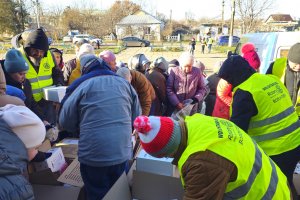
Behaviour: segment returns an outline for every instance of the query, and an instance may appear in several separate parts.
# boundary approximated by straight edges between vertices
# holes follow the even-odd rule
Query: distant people
[[[212,116],[212,114],[214,107],[216,99],[216,92],[218,83],[220,79],[220,78],[218,75],[219,70],[223,62],[224,61],[219,61],[214,65],[213,74],[209,76],[208,75],[207,82],[208,80],[209,93],[206,98],[205,101],[206,105],[206,109],[205,114],[209,116]]]
[[[61,69],[57,66],[52,54],[49,49],[48,39],[43,29],[39,28],[30,32],[23,45],[19,50],[26,61],[29,67],[26,77],[31,84],[34,99],[38,104],[44,113],[48,122],[52,124],[56,124],[56,112],[54,107],[53,102],[47,101],[43,98],[43,88],[55,85],[64,85],[63,75]]]
[[[182,121],[176,121],[170,117],[141,116],[137,117],[134,122],[135,131],[137,131],[143,148],[146,152],[155,157],[167,157],[174,158],[172,163],[178,166],[184,191],[183,199],[199,200],[200,199],[211,199],[215,200],[226,199],[244,199],[248,200],[261,199],[291,199],[291,193],[286,178],[279,168],[251,138],[242,130],[233,123],[223,119],[215,118],[198,114],[192,116],[188,116]]]
[[[63,68],[63,73],[65,85],[69,85],[69,79],[73,70],[77,67],[79,70],[80,68],[80,63],[78,55],[81,45],[85,44],[89,44],[88,40],[84,39],[80,39],[79,41],[74,44],[75,54],[76,54],[75,58],[72,59],[66,62]]]
[[[190,42],[189,43],[189,50],[190,54],[194,55],[195,48],[196,44],[195,38],[192,38]]]
[[[208,53],[211,53],[213,42],[214,44],[214,40],[211,36],[209,37],[208,37],[207,41]]]
[[[148,70],[150,66],[150,62],[151,63],[144,54],[137,54],[133,56],[129,59],[128,66],[129,69],[138,71],[144,74],[145,74],[146,70]]]
[[[200,41],[201,49],[201,53],[204,54],[205,52],[205,46],[207,45],[206,40],[203,36],[202,39]]]
[[[70,85],[77,79],[81,76],[81,70],[80,61],[77,59],[80,59],[81,56],[88,54],[94,54],[94,47],[91,45],[87,43],[83,43],[78,50],[77,55],[76,53],[77,61],[75,58],[76,62],[76,67],[72,70],[68,80],[68,85]]]
[[[104,50],[106,51],[102,51],[99,55],[99,57],[105,61],[110,67],[112,70],[112,71],[116,72],[117,71],[116,62],[116,58],[115,54],[112,51],[108,50]]]
[[[159,57],[154,60],[154,61],[150,66],[150,70],[146,73],[146,77],[151,83],[154,89],[156,96],[156,97],[152,102],[150,113],[150,115],[158,116],[162,116],[166,114],[167,104],[166,80],[166,75],[168,68],[168,63],[165,59],[164,57]]]
[[[37,153],[37,149],[42,143],[45,138],[46,131],[44,125],[40,119],[25,106],[18,106],[10,104],[0,108],[0,147],[1,155],[0,186],[0,199],[34,199],[34,196],[32,187],[24,175],[27,170],[27,163],[34,158]]]
[[[288,90],[291,99],[298,115],[300,118],[300,97],[299,93],[300,79],[300,43],[295,43],[290,49],[288,53],[288,57],[286,58],[279,58],[274,61],[276,62],[271,63],[271,64],[266,73],[268,74],[272,74],[278,77]]]
[[[186,52],[182,53],[179,59],[180,66],[171,70],[170,74],[167,81],[167,93],[168,99],[170,103],[173,107],[170,111],[174,111],[175,109],[180,110],[184,107],[184,100],[191,99],[195,105],[202,102],[204,98],[208,92],[206,89],[204,79],[201,71],[199,68],[193,67],[194,60],[194,56]]]
[[[225,60],[219,72],[219,76],[232,85],[234,94],[231,106],[231,113],[230,120],[250,135],[258,144],[272,159],[280,168],[287,178],[292,189],[293,189],[293,175],[295,167],[299,160],[300,150],[300,124],[297,113],[295,111],[287,90],[277,77],[273,76],[260,74],[255,71],[243,57],[235,55]]]
[[[74,82],[68,87],[65,98],[63,99],[59,119],[59,123],[62,129],[72,132],[79,132],[80,136],[79,138],[78,157],[80,164],[80,170],[87,195],[87,199],[101,200],[108,191],[128,167],[128,162],[132,157],[132,150],[131,137],[133,121],[141,112],[138,97],[133,87],[124,79],[116,75],[107,64],[100,58],[92,54],[88,54],[80,57],[82,76]]]

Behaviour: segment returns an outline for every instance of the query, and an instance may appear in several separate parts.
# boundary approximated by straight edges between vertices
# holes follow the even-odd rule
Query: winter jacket
[[[177,67],[172,70],[171,71],[167,81],[167,96],[170,102],[173,106],[177,106],[178,104],[183,102],[184,100],[189,99],[196,98],[199,102],[204,100],[205,96],[208,92],[205,86],[204,79],[201,71],[199,68],[193,67],[191,72],[187,74],[181,70],[181,67]]]
[[[146,73],[146,77],[151,83],[154,89],[156,96],[155,100],[152,102],[150,115],[158,116],[162,116],[164,113],[164,109],[166,105],[166,77],[159,71],[160,70],[155,68],[153,69],[152,69]]]
[[[156,97],[153,87],[149,81],[145,76],[145,75],[138,71],[134,70],[130,70],[130,71],[132,78],[131,84],[135,90],[138,96],[139,100],[142,110],[142,115],[146,115],[147,116],[149,115],[152,102]]]
[[[34,48],[46,51],[44,57],[48,57],[47,56],[49,49],[48,39],[46,35],[41,29],[37,29],[37,30],[31,32],[25,42],[23,47],[26,54],[27,59],[31,62],[29,58],[28,53],[30,48]],[[53,85],[64,85],[63,76],[61,69],[55,64],[55,68],[54,66],[52,69],[52,75]],[[32,66],[34,66],[35,70],[38,72],[39,67],[33,65],[35,64],[31,63]],[[55,62],[55,61],[54,57],[51,53],[54,64]]]
[[[229,84],[223,79],[221,79],[218,84],[217,89],[217,95],[215,104],[212,116],[227,119],[229,119],[230,115],[229,113],[231,102],[232,104],[232,86]]]
[[[63,74],[65,85],[70,85],[69,80],[73,70],[76,68],[76,67],[78,63],[80,68],[80,63],[78,59],[74,58],[66,62],[62,70],[63,72]],[[76,79],[75,77],[73,81]]]
[[[131,136],[133,121],[141,112],[138,97],[133,87],[124,79],[120,77],[111,75],[103,75],[88,79],[83,82],[71,93],[62,106],[59,117],[59,123],[63,130],[70,132],[76,132],[79,130],[79,134],[78,158],[79,162],[89,166],[100,167],[109,166],[119,164],[131,158],[132,154]]]
[[[30,184],[23,175],[27,168],[28,157],[26,148],[22,141],[18,138],[16,134],[12,132],[8,125],[4,121],[0,116],[0,155],[1,159],[0,166],[0,200],[33,200],[34,196],[32,188]]]
[[[29,80],[27,79],[22,83],[20,83],[12,79],[10,75],[6,72],[4,67],[4,63],[5,62],[1,61],[1,65],[2,65],[6,80],[6,84],[17,88],[23,91],[25,95],[26,98],[24,104],[25,102],[26,107],[27,107],[35,113],[41,120],[45,120],[46,118],[45,116],[39,107],[37,103],[34,99],[33,97],[32,90]]]
[[[207,96],[205,100],[206,106],[205,116],[206,115],[211,116],[213,111],[216,99],[216,92],[218,83],[220,79],[217,73],[214,73],[207,78],[209,90],[209,94]]]

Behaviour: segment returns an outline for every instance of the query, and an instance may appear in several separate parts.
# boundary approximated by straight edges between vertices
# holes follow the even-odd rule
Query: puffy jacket
[[[16,135],[17,134],[13,133],[9,127],[4,121],[0,115],[0,160],[1,158],[0,167],[0,200],[29,200],[34,199],[33,191],[31,186],[22,174],[25,172],[28,160],[27,151],[24,144],[22,142]]]
[[[142,110],[142,115],[146,115],[147,116],[149,115],[152,102],[156,97],[153,87],[149,81],[145,76],[145,75],[138,71],[134,70],[130,70],[130,71],[132,78],[131,84],[136,91],[137,94],[139,99]]]
[[[205,86],[204,79],[201,71],[199,68],[193,67],[191,72],[187,74],[181,70],[181,67],[177,67],[172,70],[171,71],[167,81],[167,96],[170,102],[173,106],[177,106],[178,104],[183,102],[184,100],[189,99],[195,98],[199,100],[197,101],[202,101],[208,92]]]

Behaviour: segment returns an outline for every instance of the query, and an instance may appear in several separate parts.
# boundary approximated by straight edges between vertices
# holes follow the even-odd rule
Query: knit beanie
[[[106,51],[102,51],[99,55],[99,57],[103,59],[104,61],[108,63],[114,61],[116,59],[115,55],[112,51],[108,50],[104,50]]]
[[[6,54],[4,64],[5,71],[9,73],[13,73],[26,71],[30,68],[29,67],[27,63],[20,52],[21,51],[19,51],[15,49],[10,49]]]
[[[293,45],[290,49],[288,53],[288,60],[296,64],[300,64],[300,43],[297,43]]]
[[[155,157],[172,157],[177,151],[181,141],[181,129],[178,121],[173,120],[172,118],[166,117],[148,116],[150,117],[144,116],[140,116],[135,119],[134,124],[134,129],[138,132],[140,139],[141,144],[144,150],[151,155]]]
[[[118,69],[116,73],[118,75],[122,77],[128,81],[130,83],[131,83],[132,77],[132,76],[129,69],[126,67],[122,67]]]
[[[246,43],[242,46],[241,51],[243,55],[243,59],[244,57],[246,61],[247,60],[251,67],[255,69],[256,71],[259,68],[261,63],[260,64],[260,59],[257,53],[256,52],[254,44],[250,43]]]
[[[47,52],[49,48],[48,39],[47,35],[45,33],[42,28],[38,28],[38,29],[31,31],[26,39],[24,43],[24,49],[29,48],[33,48],[41,50],[43,50],[45,53],[44,57],[48,56],[47,55]]]
[[[28,108],[24,106],[18,106],[10,104],[0,108],[0,116],[8,125],[12,130],[21,140],[25,145],[27,149],[39,146],[44,141],[46,133],[46,130],[44,125],[37,115],[36,115]]]
[[[80,60],[80,57],[87,54],[95,54],[94,49],[94,47],[92,45],[85,43],[81,45],[78,51],[77,56]]]

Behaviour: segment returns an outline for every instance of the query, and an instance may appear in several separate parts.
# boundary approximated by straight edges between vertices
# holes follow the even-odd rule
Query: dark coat
[[[6,82],[6,84],[21,89],[24,93],[26,97],[25,103],[26,107],[27,107],[37,115],[41,120],[45,120],[46,117],[45,116],[39,107],[36,101],[34,100],[32,90],[31,85],[28,79],[24,79],[26,80],[22,83],[17,82],[11,78],[11,76],[5,71],[4,64],[4,60],[0,61],[2,67],[5,74]]]
[[[208,95],[205,100],[206,106],[205,116],[206,115],[211,116],[213,111],[216,99],[216,90],[218,83],[220,79],[220,77],[218,77],[218,74],[214,73],[207,78],[208,82],[208,86],[210,90],[209,94]]]

